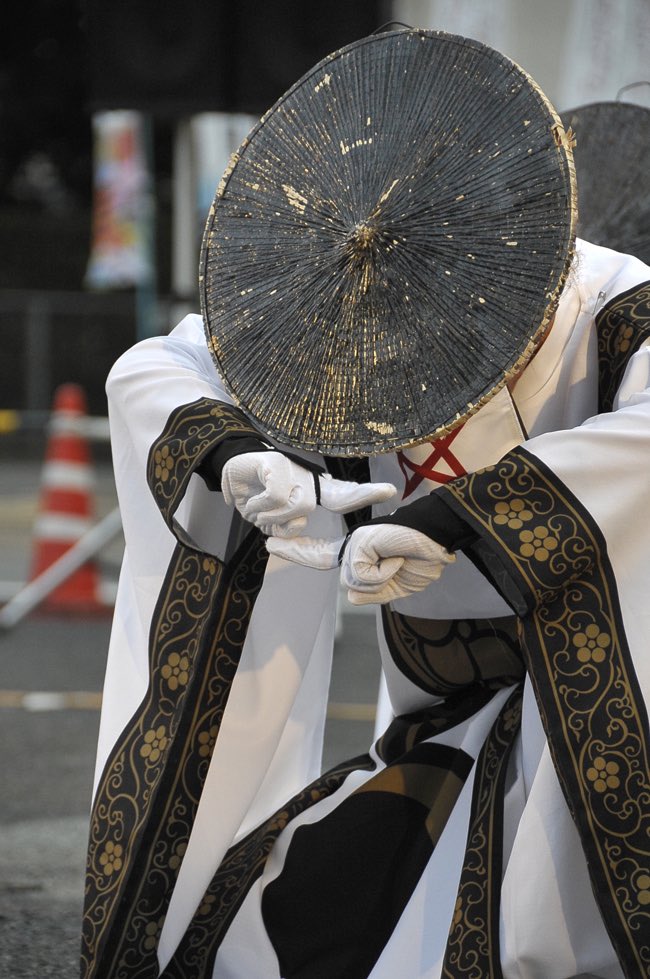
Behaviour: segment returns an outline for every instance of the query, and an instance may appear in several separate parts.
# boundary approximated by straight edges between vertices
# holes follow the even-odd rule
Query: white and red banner
[[[142,115],[135,111],[120,110],[97,113],[93,118],[94,144],[94,177],[92,239],[91,252],[84,284],[92,288],[122,288],[136,286],[149,281],[153,272],[148,241],[148,229],[152,204]]]

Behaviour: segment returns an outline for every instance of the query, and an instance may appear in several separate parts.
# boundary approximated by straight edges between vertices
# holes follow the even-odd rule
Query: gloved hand
[[[419,531],[393,524],[374,524],[355,530],[347,542],[341,563],[341,581],[348,589],[348,600],[355,605],[377,603],[382,604],[422,590],[440,577],[446,565],[455,561],[455,555]],[[337,566],[343,539],[332,541],[295,537],[291,540],[281,540],[271,536],[266,545],[270,553],[305,566],[322,569],[330,569]]]
[[[224,464],[221,476],[221,486],[225,501],[235,506],[242,516],[266,534],[284,538],[297,535],[305,528],[308,514],[316,508],[315,475],[278,452],[252,452],[235,455]],[[334,479],[328,474],[319,475],[320,505],[333,512],[344,514],[355,509],[390,499],[398,491],[390,483],[374,483],[362,484]]]

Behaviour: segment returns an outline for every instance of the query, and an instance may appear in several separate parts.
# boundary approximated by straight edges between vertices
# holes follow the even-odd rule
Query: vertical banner
[[[142,285],[153,281],[154,271],[149,240],[152,200],[145,142],[144,120],[140,112],[120,110],[96,113],[93,117],[94,161],[93,213],[91,252],[84,282],[90,288],[122,288]]]
[[[192,136],[196,169],[196,202],[200,232],[202,233],[217,187],[233,153],[239,149],[244,139],[258,121],[258,116],[242,113],[206,113],[198,114],[192,118]]]
[[[231,158],[258,119],[254,116],[239,113],[203,112],[176,123],[174,145],[172,228],[172,294],[174,298],[171,319],[173,325],[186,314],[198,311],[198,267],[202,236],[218,184]]]

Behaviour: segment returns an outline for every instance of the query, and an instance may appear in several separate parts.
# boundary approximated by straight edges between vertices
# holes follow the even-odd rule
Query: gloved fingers
[[[243,490],[241,485],[229,479],[224,468],[224,473],[222,473],[221,488],[224,500],[228,506],[236,506],[239,510],[246,503],[248,496]],[[258,489],[263,488],[259,484]]]
[[[357,588],[350,588],[347,593],[348,601],[353,605],[384,604],[406,596],[408,593],[399,588],[395,578],[386,583],[382,589],[375,591],[364,591]]]
[[[237,508],[243,517],[258,526],[285,523],[289,519],[307,514],[316,507],[316,494],[313,474],[278,452],[243,453],[228,460],[222,469],[221,486],[225,501]]]
[[[224,500],[228,506],[235,506],[235,499],[232,490],[227,480],[222,476],[221,486],[221,490],[223,495]]]
[[[374,483],[360,484],[355,482],[335,479],[328,475],[322,475],[320,479],[320,503],[325,509],[342,514],[347,513],[359,508],[383,502],[393,497],[398,491],[392,483]]]
[[[420,590],[427,586],[429,582],[439,580],[447,563],[434,563],[427,561],[419,561],[407,558],[399,572],[399,581],[401,586],[412,591]]]
[[[275,468],[265,474],[265,490],[248,500],[242,510],[242,515],[247,519],[258,524],[284,523],[288,517],[304,516],[314,510],[316,505],[316,495],[313,477],[311,473],[295,465],[282,457],[288,465]]]
[[[425,535],[408,527],[390,524],[374,524],[356,529],[349,539],[342,560],[341,581],[349,590],[351,604],[386,603],[425,589],[430,583],[439,579],[446,565],[455,560],[455,555]]]
[[[350,538],[346,551],[347,555],[359,550],[375,554],[380,557],[399,556],[407,560],[446,565],[455,561],[455,555],[447,551],[444,547],[421,532],[402,525],[377,523],[358,528]]]
[[[348,589],[348,600],[355,605],[362,605],[374,603],[382,604],[406,597],[425,588],[434,580],[441,576],[442,570],[437,571],[435,579],[425,575],[416,574],[404,575],[404,564],[395,575],[380,586],[369,588],[359,584]]]
[[[285,523],[290,519],[299,516],[304,516],[313,509],[308,505],[300,506],[284,501],[270,500],[267,494],[262,494],[249,500],[241,508],[242,516],[257,526],[270,525],[277,523]]]
[[[366,557],[360,556],[351,561],[344,560],[341,569],[341,582],[347,587],[363,592],[378,592],[384,587],[388,581],[398,573],[403,563],[403,559],[399,557],[392,557],[373,561]]]
[[[276,481],[269,476],[259,492],[249,495],[242,507],[242,515],[251,520],[256,517],[265,522],[272,522],[274,517],[287,513],[292,507],[290,500],[291,486]]]
[[[341,563],[341,581],[346,587],[363,592],[377,592],[398,572],[404,562],[404,558],[400,554],[383,556],[374,545],[375,540],[380,536],[375,526],[358,528],[348,539]]]
[[[274,497],[266,491],[245,500],[239,507],[241,513],[244,518],[257,525],[260,523],[270,523],[281,514],[286,514],[287,508],[287,503]]]
[[[294,537],[290,539],[281,539],[276,536],[269,538],[266,542],[266,549],[272,554],[297,564],[321,570],[329,570],[338,566],[338,556],[343,542],[343,538],[337,540],[317,539],[306,537]]]
[[[371,604],[381,604],[379,599],[377,593],[369,593],[361,592],[355,589],[348,589],[347,594],[347,598],[351,605],[359,606]]]
[[[444,564],[432,567],[427,563],[409,560],[403,562],[394,575],[381,584],[369,585],[359,581],[349,583],[342,580],[344,584],[348,584],[348,600],[355,605],[362,605],[374,603],[382,604],[402,598],[423,590],[434,581],[440,578],[444,569]],[[382,560],[382,566],[397,559],[391,558]],[[420,564],[425,566],[418,569],[412,566]]]
[[[239,509],[249,498],[265,488],[265,472],[268,468],[266,458],[270,453],[258,452],[251,453],[243,453],[228,460],[223,467],[221,478],[221,488],[226,504],[235,506]]]
[[[301,535],[305,529],[307,522],[307,516],[301,516],[289,520],[285,523],[260,523],[256,521],[255,524],[267,537],[290,538]]]

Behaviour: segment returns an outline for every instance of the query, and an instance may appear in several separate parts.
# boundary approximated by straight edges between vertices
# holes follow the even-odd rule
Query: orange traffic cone
[[[84,420],[87,413],[87,404],[84,391],[79,385],[70,383],[60,386],[55,393],[49,435],[42,475],[40,510],[34,529],[34,546],[30,579],[34,579],[55,562],[89,530],[93,523],[93,498],[94,481],[89,446],[84,430]],[[95,563],[90,559],[52,591],[40,607],[49,612],[86,614],[106,611],[107,607],[100,601],[99,576]]]

